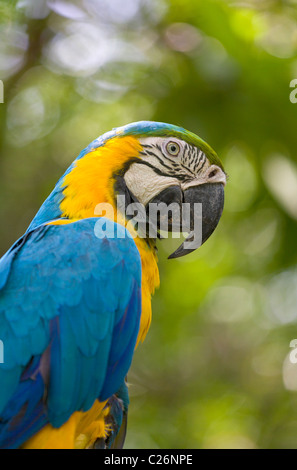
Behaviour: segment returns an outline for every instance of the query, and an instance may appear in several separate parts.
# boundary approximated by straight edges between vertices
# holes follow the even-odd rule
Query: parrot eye
[[[169,155],[176,156],[178,155],[180,151],[180,146],[175,142],[171,141],[167,143],[166,148],[167,151]]]

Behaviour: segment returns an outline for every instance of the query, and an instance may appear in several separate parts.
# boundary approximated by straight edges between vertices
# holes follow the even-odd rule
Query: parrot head
[[[172,231],[181,231],[185,227],[181,224],[186,221],[186,227],[190,233],[185,241],[169,258],[176,258],[192,252],[208,239],[215,229],[220,219],[223,210],[224,200],[224,187],[226,183],[226,175],[222,164],[217,155],[208,144],[194,134],[182,128],[164,123],[152,122],[140,122],[116,129],[117,135],[135,135],[142,146],[138,158],[130,162],[129,166],[123,174],[124,186],[129,192],[133,200],[137,200],[146,207],[147,221],[156,228],[150,232],[160,234],[156,231],[162,228]],[[150,208],[154,205],[159,209],[157,220],[152,220]],[[197,230],[200,235],[198,242],[194,240],[195,221],[198,225]],[[184,220],[183,208],[189,217],[188,221]],[[200,205],[201,212],[195,213],[195,206]],[[156,215],[156,211],[152,211],[152,215]]]
[[[73,220],[96,215],[97,203],[110,203],[114,208],[117,204],[117,195],[125,196],[125,207],[120,207],[121,212],[125,211],[129,205],[139,204],[144,208],[145,218],[145,234],[143,238],[162,238],[159,231],[165,227],[169,231],[190,232],[183,244],[168,258],[175,258],[189,253],[206,241],[215,229],[223,211],[226,176],[222,163],[212,148],[198,136],[180,127],[165,123],[150,121],[140,121],[116,128],[96,139],[84,149],[63,176],[30,225],[29,229],[47,221],[60,218]],[[195,241],[195,221],[200,235],[200,242]],[[150,217],[152,206],[157,208],[157,218]],[[124,219],[126,224],[129,218],[126,210]],[[198,206],[202,211],[195,211]]]

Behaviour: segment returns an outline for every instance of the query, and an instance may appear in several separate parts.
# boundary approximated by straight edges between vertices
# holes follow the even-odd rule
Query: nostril
[[[209,178],[213,178],[217,173],[217,170],[215,169],[211,171],[208,176]]]

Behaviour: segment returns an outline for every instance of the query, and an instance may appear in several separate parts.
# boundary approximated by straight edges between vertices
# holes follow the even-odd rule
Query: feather
[[[141,308],[141,265],[139,253],[131,237],[116,239],[98,239],[93,232],[97,218],[90,218],[63,225],[42,225],[26,233],[0,261],[0,334],[5,350],[5,363],[0,365],[0,382],[6,386],[0,388],[0,447],[18,447],[49,422],[55,427],[63,425],[75,411],[87,411],[97,398],[103,399],[116,393],[124,379],[130,366],[138,334]]]

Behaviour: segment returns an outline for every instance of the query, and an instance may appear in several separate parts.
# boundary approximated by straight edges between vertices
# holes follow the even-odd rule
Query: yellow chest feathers
[[[113,209],[112,214],[105,215],[123,225],[129,230],[133,230],[124,218],[118,216],[115,201],[114,186],[116,173],[120,171],[129,160],[137,158],[142,148],[138,140],[134,137],[127,137],[117,137],[106,142],[104,146],[99,147],[75,162],[74,167],[64,178],[64,188],[63,192],[64,198],[60,206],[62,217],[66,217],[69,221],[96,216],[96,206],[101,203],[109,203]],[[136,237],[134,241],[140,253],[142,264],[142,310],[140,328],[137,343],[145,337],[151,322],[151,296],[159,283],[159,273],[157,265],[157,258],[154,250],[147,243],[145,239]]]

